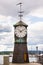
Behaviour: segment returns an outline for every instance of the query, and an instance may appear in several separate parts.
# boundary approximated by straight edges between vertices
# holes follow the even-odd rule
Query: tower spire
[[[19,13],[20,21],[22,20],[23,15],[22,14],[23,12],[21,8],[22,7],[22,3],[21,2],[16,5],[20,5],[20,11],[17,13]]]

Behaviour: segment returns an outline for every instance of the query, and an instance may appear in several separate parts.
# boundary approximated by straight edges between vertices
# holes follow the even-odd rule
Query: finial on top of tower
[[[24,11],[23,12],[21,8],[22,4],[21,2],[16,5],[20,5],[20,12],[19,10],[18,14],[19,12],[20,22],[23,16],[22,14]]]

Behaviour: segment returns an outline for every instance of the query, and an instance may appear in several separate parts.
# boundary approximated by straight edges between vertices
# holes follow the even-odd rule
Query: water
[[[37,58],[34,56],[29,56],[29,62],[37,62]],[[4,55],[0,55],[0,64],[3,64],[4,59]],[[9,57],[9,62],[12,62],[12,57]]]

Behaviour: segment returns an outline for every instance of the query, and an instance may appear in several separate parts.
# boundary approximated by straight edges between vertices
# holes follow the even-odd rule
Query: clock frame
[[[20,38],[22,38],[26,36],[27,32],[27,30],[25,26],[17,26],[15,29],[15,35]]]

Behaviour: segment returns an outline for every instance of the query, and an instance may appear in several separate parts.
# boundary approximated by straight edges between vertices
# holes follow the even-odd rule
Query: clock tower
[[[28,53],[27,46],[27,26],[29,25],[26,24],[21,20],[23,11],[21,11],[21,7],[22,3],[17,4],[20,5],[20,10],[19,15],[20,13],[19,18],[20,16],[20,21],[14,25],[14,35],[15,43],[14,41],[15,45],[14,43],[14,49],[13,56],[12,63],[28,63],[29,61]]]
[[[27,44],[27,27],[28,25],[21,21],[20,21],[14,25],[14,31],[15,29],[14,36],[15,42],[14,49],[12,62],[15,63],[25,63],[29,62],[29,61],[28,57],[29,59],[28,55]]]

